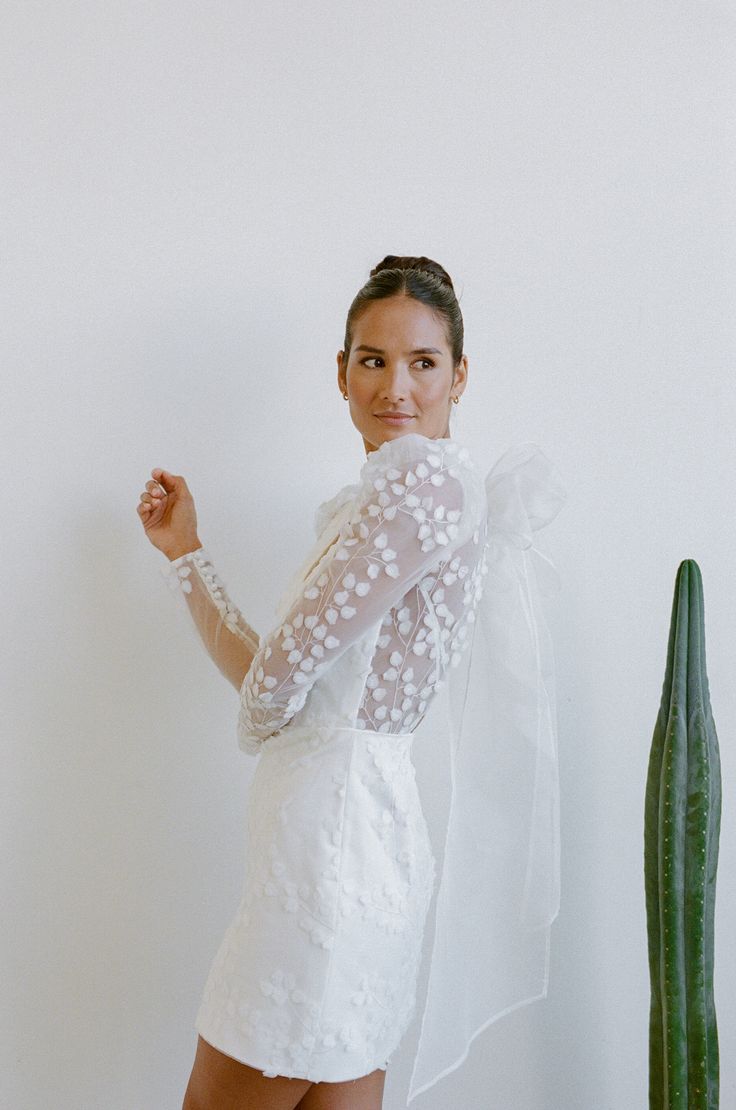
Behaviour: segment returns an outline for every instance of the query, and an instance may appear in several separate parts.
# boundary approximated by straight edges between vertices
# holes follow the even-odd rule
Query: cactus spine
[[[644,864],[651,998],[649,1021],[649,1110],[717,1110],[719,1103],[719,1051],[713,988],[714,946],[714,913],[721,813],[721,781],[719,747],[710,704],[705,655],[703,590],[700,569],[692,558],[680,563],[675,587],[662,698],[651,747],[645,795]]]

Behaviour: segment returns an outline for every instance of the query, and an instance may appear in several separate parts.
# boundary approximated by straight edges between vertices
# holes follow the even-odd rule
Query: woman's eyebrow
[[[439,349],[431,347],[422,347],[406,353],[413,354],[429,354],[427,353],[439,354],[443,353]],[[355,348],[356,351],[365,351],[383,355],[386,352],[381,349],[364,345],[360,345]]]

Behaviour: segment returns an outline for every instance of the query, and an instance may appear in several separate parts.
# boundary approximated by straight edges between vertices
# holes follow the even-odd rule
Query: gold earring
[[[459,397],[454,395],[452,399],[455,404],[459,403]]]
[[[341,394],[343,395],[344,399],[348,399],[348,394],[346,393]]]

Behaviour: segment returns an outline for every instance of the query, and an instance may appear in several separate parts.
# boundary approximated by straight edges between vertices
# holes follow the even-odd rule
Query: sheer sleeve
[[[207,652],[224,676],[238,691],[258,649],[260,640],[258,634],[245,620],[241,612],[229,596],[204,546],[178,557],[159,570],[178,600],[179,605],[188,611]]]
[[[382,619],[442,556],[444,548],[449,556],[461,526],[466,492],[451,458],[432,451],[431,441],[418,438],[417,450],[405,461],[370,467],[354,498],[354,508],[341,525],[338,536],[301,583],[280,624],[263,639],[242,684],[238,727],[239,747],[252,754],[262,741],[280,730],[300,710],[317,678],[348,648]],[[416,644],[415,651],[425,651],[427,645]]]

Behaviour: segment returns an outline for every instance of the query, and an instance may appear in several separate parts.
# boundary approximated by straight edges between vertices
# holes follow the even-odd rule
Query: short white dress
[[[483,584],[486,507],[482,479],[467,449],[452,439],[431,439],[412,432],[385,442],[365,459],[358,482],[342,489],[316,511],[316,543],[280,598],[274,630],[260,638],[232,602],[204,546],[161,568],[170,585],[183,596],[209,654],[241,695],[237,731],[241,750],[258,758],[248,797],[246,869],[240,903],[212,963],[195,1024],[202,1037],[220,1051],[267,1074],[335,1082],[354,1079],[387,1066],[412,1019],[428,909],[437,871],[415,778],[411,741],[447,671],[463,651]]]

